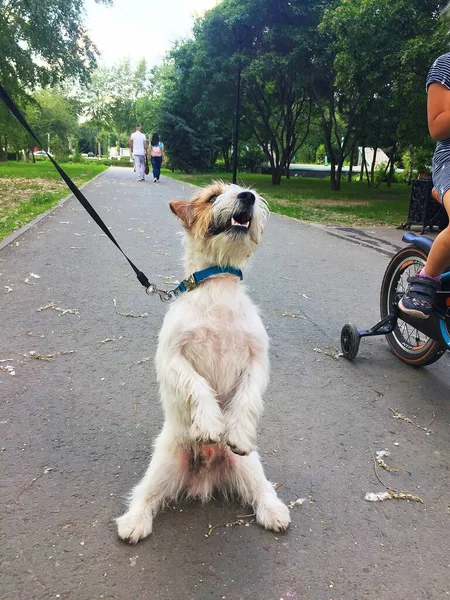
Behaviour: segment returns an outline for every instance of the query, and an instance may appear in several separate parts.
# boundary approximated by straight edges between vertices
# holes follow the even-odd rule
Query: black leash
[[[135,273],[139,282],[145,287],[147,291],[152,287],[146,275],[136,267],[123,251],[118,243],[96,211],[73,181],[46,150],[45,151],[48,157],[71,191],[95,222],[115,245],[124,256]],[[23,116],[13,101],[0,83],[0,97],[4,102],[7,107],[37,143],[39,147],[44,148],[44,147]]]

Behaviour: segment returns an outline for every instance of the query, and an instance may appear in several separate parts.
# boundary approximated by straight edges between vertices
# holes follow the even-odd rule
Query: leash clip
[[[197,286],[197,282],[194,276],[194,274],[191,274],[190,276],[182,281],[185,287],[187,292],[192,291]]]
[[[150,284],[146,289],[146,293],[151,296],[157,294],[158,294],[161,301],[164,302],[168,302],[172,300],[173,300],[173,293],[169,291],[163,290],[158,289],[155,284]]]

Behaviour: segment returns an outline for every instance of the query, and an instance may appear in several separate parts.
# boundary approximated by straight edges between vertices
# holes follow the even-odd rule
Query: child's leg
[[[445,268],[450,265],[450,225],[438,235],[434,242],[424,268],[426,273],[432,277],[436,277],[440,276]],[[444,195],[443,202],[444,207],[450,218],[450,190]]]
[[[440,276],[445,268],[450,265],[450,226],[440,233],[434,242],[424,268],[415,276],[408,279],[409,286],[399,303],[399,306],[402,311],[417,318],[428,318],[432,312],[433,306],[437,291],[440,289]],[[450,190],[445,193],[443,200],[443,205],[450,217]]]

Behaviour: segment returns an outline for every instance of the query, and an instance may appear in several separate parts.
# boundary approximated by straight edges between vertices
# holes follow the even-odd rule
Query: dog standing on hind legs
[[[286,530],[290,522],[289,510],[278,497],[272,485],[266,478],[256,448],[257,425],[263,408],[262,397],[269,380],[268,337],[258,313],[240,281],[240,271],[260,242],[267,210],[264,202],[254,191],[219,182],[197,192],[190,201],[177,200],[170,203],[170,208],[181,221],[185,229],[185,269],[187,275],[195,273],[198,285],[191,276],[184,281],[185,291],[168,310],[159,337],[156,364],[165,419],[162,431],[157,438],[151,462],[141,482],[132,490],[128,510],[117,519],[118,535],[133,544],[151,533],[154,518],[161,507],[185,494],[205,501],[211,497],[214,490],[253,506],[257,522],[266,528],[276,531]]]

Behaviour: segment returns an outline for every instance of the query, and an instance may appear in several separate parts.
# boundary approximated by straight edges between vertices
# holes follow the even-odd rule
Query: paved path
[[[144,471],[162,420],[152,360],[165,305],[145,295],[121,256],[73,198],[0,253],[0,290],[14,290],[1,296],[1,367],[14,366],[15,376],[0,370],[1,523],[1,599],[128,600],[288,600],[442,600],[450,595],[449,561],[450,363],[448,355],[435,365],[421,370],[410,369],[393,358],[382,339],[364,341],[354,364],[319,353],[315,349],[337,348],[341,326],[348,321],[368,327],[378,319],[378,291],[388,257],[374,250],[328,235],[325,231],[277,215],[270,218],[263,245],[244,279],[260,308],[271,338],[272,375],[258,441],[269,478],[283,484],[278,492],[285,501],[306,497],[308,502],[292,510],[292,527],[285,536],[267,532],[256,526],[216,529],[206,538],[209,524],[229,523],[248,510],[221,502],[181,504],[157,516],[152,537],[133,548],[117,540],[113,519],[123,511],[123,498]],[[167,206],[168,200],[188,196],[189,186],[164,178],[160,184],[136,182],[128,169],[110,169],[85,189],[133,260],[155,281],[181,276],[179,226]],[[371,452],[387,447],[393,454],[387,461],[411,472],[379,474],[390,486],[423,496],[425,505],[394,500],[372,505],[364,500],[365,492],[384,490],[374,476]],[[431,434],[392,418],[389,406],[425,425],[436,415]],[[57,355],[50,361],[32,359],[30,352]],[[76,313],[53,309],[37,310],[51,302],[59,309],[77,309]],[[117,312],[149,315],[140,319],[122,316]]]
[[[405,245],[402,239],[405,234],[409,230],[401,230],[394,227],[385,226],[360,228],[338,226],[336,227],[325,227],[318,225],[329,234],[346,240],[358,245],[372,248],[388,256],[392,256]],[[435,230],[432,233],[427,230],[424,235],[433,239],[437,236],[439,232]],[[421,227],[413,226],[411,230],[415,234],[420,236]]]

